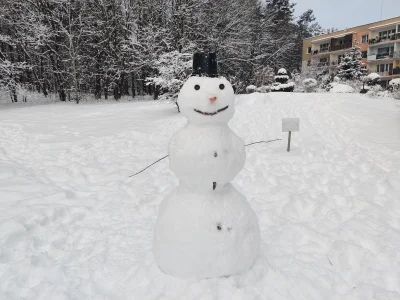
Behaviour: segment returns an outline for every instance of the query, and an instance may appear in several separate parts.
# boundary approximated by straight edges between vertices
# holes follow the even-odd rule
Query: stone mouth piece
[[[220,109],[215,112],[210,113],[208,112],[203,112],[199,110],[195,109],[194,110],[194,111],[203,115],[212,116],[224,111],[228,109],[229,106],[227,106],[225,107]]]

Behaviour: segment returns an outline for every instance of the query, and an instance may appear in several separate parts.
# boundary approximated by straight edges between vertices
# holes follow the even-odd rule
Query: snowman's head
[[[224,78],[197,77],[193,76],[186,81],[181,90],[178,97],[178,104],[181,111],[188,120],[197,123],[227,123],[234,116],[234,92],[230,83]]]

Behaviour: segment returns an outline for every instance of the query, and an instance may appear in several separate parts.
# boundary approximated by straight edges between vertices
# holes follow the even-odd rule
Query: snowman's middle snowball
[[[206,192],[214,189],[234,179],[243,167],[246,159],[245,146],[243,140],[233,133],[227,125],[218,123],[214,124],[208,123],[204,124],[190,123],[180,130],[171,138],[169,146],[169,154],[170,168],[180,180],[180,184],[186,187],[199,192]]]

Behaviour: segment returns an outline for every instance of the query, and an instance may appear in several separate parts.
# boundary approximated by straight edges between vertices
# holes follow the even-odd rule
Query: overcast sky
[[[297,2],[295,15],[297,16],[309,9],[313,10],[317,20],[323,28],[329,28],[334,27],[339,29],[343,29],[374,22],[381,19],[381,0],[295,0],[292,2]],[[383,8],[382,19],[387,19],[393,17],[400,16],[400,0],[383,0]]]

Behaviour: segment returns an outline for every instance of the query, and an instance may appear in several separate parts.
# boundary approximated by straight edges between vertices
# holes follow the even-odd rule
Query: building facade
[[[329,66],[330,71],[334,71],[344,56],[352,47],[356,45],[361,48],[362,54],[362,61],[366,68],[371,72],[376,72],[382,76],[382,84],[386,87],[388,82],[394,78],[400,78],[400,16],[398,17],[389,19],[373,23],[350,28],[343,30],[306,39],[303,42],[302,67],[303,69],[310,65],[315,63],[319,66],[324,67]]]

